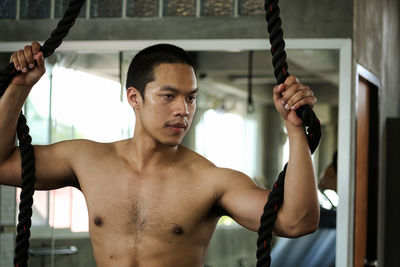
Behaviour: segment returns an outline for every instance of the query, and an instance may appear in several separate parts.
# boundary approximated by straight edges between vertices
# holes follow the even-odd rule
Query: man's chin
[[[165,141],[159,142],[162,144],[166,146],[173,147],[178,146],[181,142],[181,140],[177,140],[171,141],[173,140],[167,140],[169,141]]]
[[[165,142],[167,143],[161,143],[165,146],[170,147],[175,147],[179,145],[181,143],[173,143]]]

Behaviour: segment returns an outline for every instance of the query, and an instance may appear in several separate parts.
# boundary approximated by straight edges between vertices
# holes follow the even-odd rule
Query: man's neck
[[[138,171],[143,171],[147,169],[151,169],[156,166],[163,166],[168,165],[176,158],[180,145],[172,146],[165,145],[155,140],[151,137],[147,136],[136,135],[127,141],[127,145],[124,149],[128,160],[130,163],[134,163]]]

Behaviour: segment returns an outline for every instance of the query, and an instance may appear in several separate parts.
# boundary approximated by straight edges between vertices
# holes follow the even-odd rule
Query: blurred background
[[[219,166],[238,170],[248,175],[261,187],[270,188],[288,159],[288,142],[283,123],[272,102],[272,89],[275,85],[262,0],[91,0],[86,2],[74,27],[59,51],[46,60],[47,72],[32,91],[23,109],[26,116],[34,144],[48,144],[64,140],[85,138],[101,142],[108,142],[132,137],[134,130],[134,114],[126,99],[124,87],[127,69],[132,58],[146,43],[191,41],[181,45],[189,51],[195,62],[199,87],[197,109],[191,129],[183,141],[184,145],[196,151]],[[399,94],[393,87],[398,84],[398,66],[399,50],[394,40],[399,41],[399,4],[394,0],[344,1],[309,0],[300,2],[280,1],[285,36],[288,40],[287,58],[290,72],[312,88],[318,100],[315,111],[321,121],[323,137],[319,147],[313,157],[315,172],[320,186],[319,195],[322,212],[320,229],[311,235],[297,239],[274,238],[271,266],[336,266],[358,266],[376,266],[379,257],[380,266],[390,266],[395,259],[392,240],[398,232],[393,227],[398,217],[391,217],[391,223],[387,225],[391,207],[383,194],[399,185],[391,177],[385,178],[396,165],[377,164],[392,155],[383,142],[386,118],[399,116]],[[88,231],[88,220],[85,199],[79,190],[69,187],[56,190],[35,192],[29,266],[95,266]],[[6,65],[12,51],[19,49],[31,41],[46,39],[70,2],[66,0],[0,0],[0,62]],[[369,159],[375,163],[365,190],[368,215],[363,214],[366,240],[358,261],[355,229],[358,221],[355,208],[358,197],[356,186],[357,162],[358,81],[360,75],[369,80],[373,86],[371,99],[376,99],[376,120],[370,127],[376,136],[368,153],[377,156]],[[205,266],[214,267],[255,266],[257,234],[241,227],[225,215],[219,222],[207,253]],[[19,189],[1,186],[0,197],[0,266],[12,266]],[[254,101],[254,109],[250,113],[248,99],[250,92]],[[265,39],[265,49],[258,44]],[[332,170],[335,152],[338,157]],[[365,72],[359,71],[358,65],[362,65]],[[342,229],[337,234],[336,225]],[[391,236],[384,229],[391,229]],[[382,215],[378,223],[378,214]]]

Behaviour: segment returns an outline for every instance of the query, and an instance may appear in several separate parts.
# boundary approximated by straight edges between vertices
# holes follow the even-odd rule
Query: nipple
[[[96,216],[94,220],[94,224],[97,226],[99,226],[103,225],[103,219],[101,217],[97,216]]]
[[[178,235],[184,234],[183,233],[183,229],[179,226],[178,225],[173,227],[175,228],[173,229],[175,234]]]

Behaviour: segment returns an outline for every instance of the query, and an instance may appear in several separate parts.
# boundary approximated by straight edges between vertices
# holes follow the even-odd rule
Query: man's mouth
[[[187,128],[187,124],[183,123],[175,123],[171,124],[167,124],[167,127],[174,131],[179,131],[177,132],[183,131]]]

